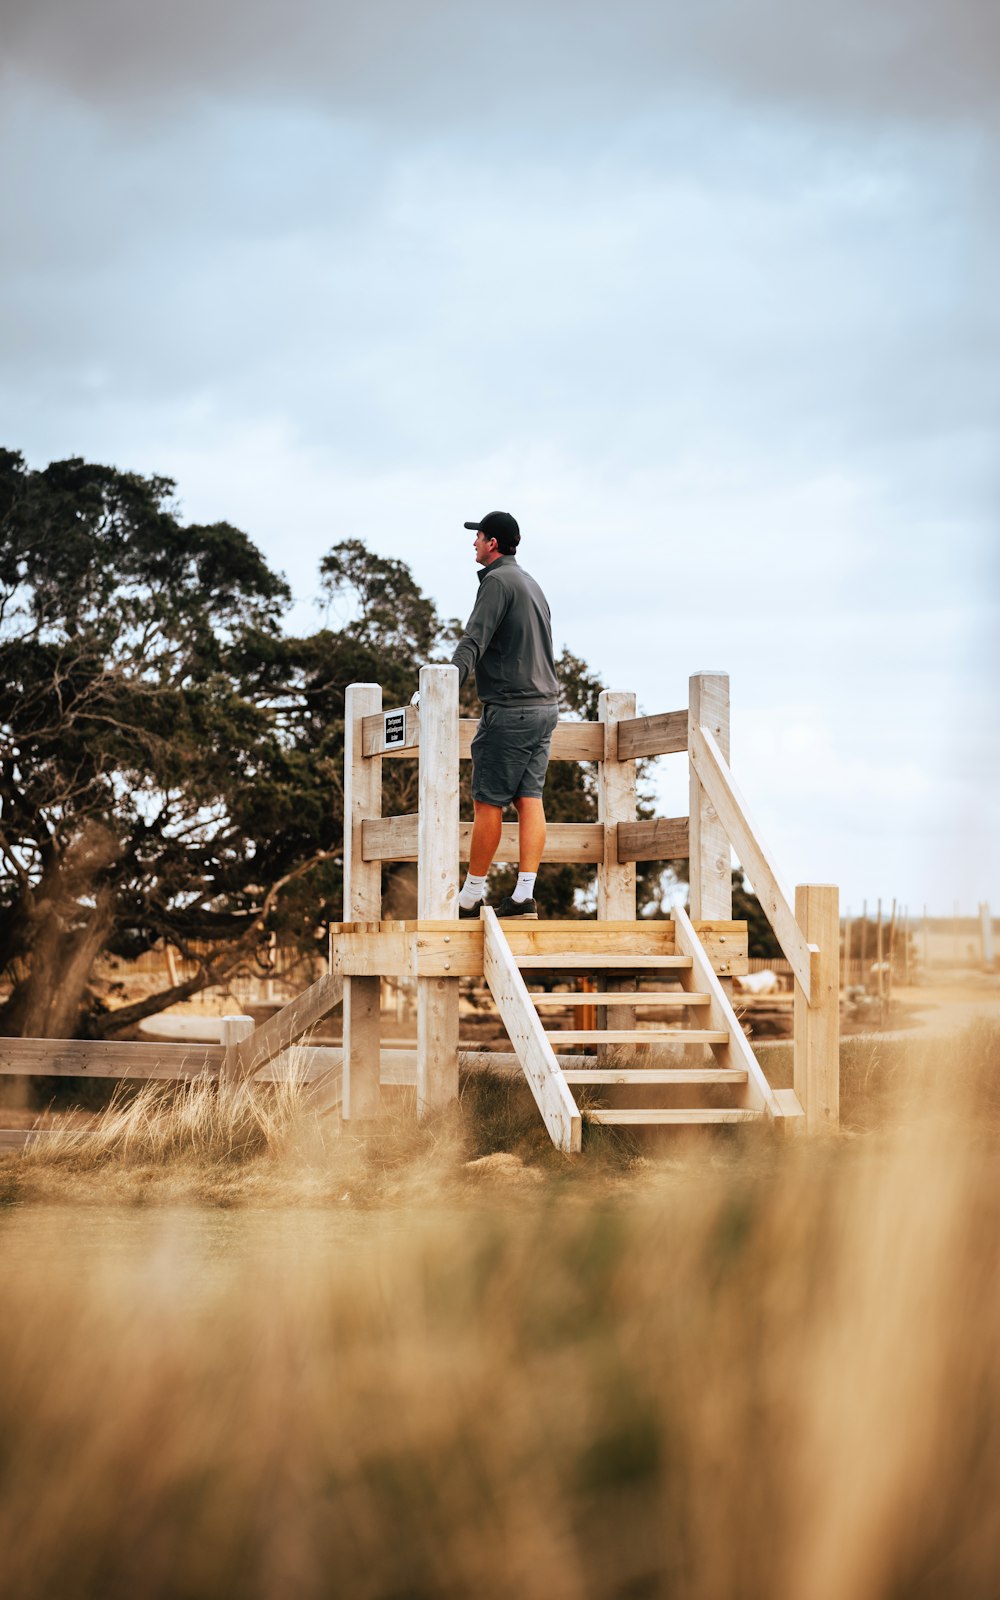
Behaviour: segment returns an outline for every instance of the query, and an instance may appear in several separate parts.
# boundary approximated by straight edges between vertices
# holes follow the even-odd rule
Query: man
[[[538,919],[534,887],[547,836],[542,796],[552,734],[557,724],[559,688],[555,673],[549,606],[538,584],[519,566],[515,553],[521,539],[518,524],[510,513],[495,511],[464,527],[475,532],[474,558],[481,567],[478,596],[464,634],[452,656],[463,684],[473,669],[483,712],[472,746],[474,818],[468,874],[459,897],[459,916],[478,918],[487,875],[500,842],[503,809],[513,802],[519,821],[519,871],[515,890],[500,902],[498,916]]]

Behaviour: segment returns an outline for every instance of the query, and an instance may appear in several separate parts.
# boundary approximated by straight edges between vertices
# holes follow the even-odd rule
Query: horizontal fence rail
[[[362,756],[367,757],[415,756],[419,750],[419,709],[411,706],[367,715],[362,718]],[[600,761],[605,757],[605,729],[602,723],[567,720],[561,720],[553,733],[550,755],[553,759],[577,761]],[[459,759],[470,759],[472,740],[478,726],[478,719],[459,718]],[[402,733],[401,741],[386,743],[385,733],[387,721],[391,730]]]
[[[411,814],[381,819],[365,819],[362,824],[362,856],[365,861],[418,861],[419,815]],[[554,823],[548,825],[545,859],[550,862],[577,862],[600,863],[604,857],[604,830],[601,824]],[[500,862],[518,862],[518,823],[503,825],[500,844],[495,859]],[[467,861],[473,823],[464,822],[459,824],[459,854],[461,860]]]
[[[617,862],[662,861],[687,858],[689,851],[689,827],[687,818],[659,818],[638,822],[617,824]],[[367,861],[417,861],[419,853],[419,815],[414,813],[393,817],[364,819],[362,823],[362,860]],[[547,829],[545,860],[554,863],[588,863],[598,865],[604,861],[604,823],[549,823]],[[501,863],[516,863],[519,858],[518,823],[504,823],[495,860]],[[463,821],[459,826],[459,853],[461,861],[467,861],[473,823]]]
[[[223,1044],[177,1043],[1,1038],[0,1043],[0,1076],[46,1076],[178,1081],[201,1078],[216,1079],[221,1075],[227,1052]],[[257,1079],[262,1082],[311,1081],[340,1066],[343,1050],[334,1046],[311,1046],[295,1044],[269,1062]]]
[[[683,752],[688,749],[688,711],[683,710],[620,720],[617,726],[617,755],[619,760],[629,760]]]
[[[689,858],[689,818],[657,818],[634,822],[617,823],[617,858],[619,862],[662,861]]]

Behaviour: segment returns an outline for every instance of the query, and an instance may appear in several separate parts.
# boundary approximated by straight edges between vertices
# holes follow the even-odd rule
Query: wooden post
[[[605,728],[605,752],[598,768],[598,819],[604,828],[604,861],[598,868],[597,914],[599,920],[636,921],[636,867],[634,862],[622,863],[618,861],[617,840],[618,823],[636,821],[637,803],[636,766],[635,760],[620,760],[618,754],[618,722],[636,717],[636,697],[634,693],[603,691],[599,698],[599,719]],[[595,1007],[598,1028],[623,1029],[634,1026],[634,1013],[626,1007]],[[608,989],[629,985],[619,979],[608,981]],[[609,1053],[607,1046],[598,1046],[598,1059],[605,1059]]]
[[[730,844],[725,830],[692,767],[690,777],[690,914],[692,921],[732,918],[732,881]],[[698,673],[689,679],[689,746],[691,726],[703,725],[713,733],[726,762],[730,764],[730,700],[728,675],[716,673]]]
[[[860,949],[861,975],[861,982],[867,995],[869,987],[869,979],[870,975],[867,964],[868,925],[867,908],[866,898],[863,902],[862,917],[862,925]]]
[[[993,926],[989,903],[985,901],[979,906],[982,953],[982,962],[984,969],[988,972],[993,972],[995,965]]]
[[[357,683],[347,687],[345,705],[344,861],[344,921],[378,921],[381,916],[381,863],[362,860],[362,826],[365,819],[381,817],[381,757],[364,757],[362,750],[362,717],[382,711],[382,689],[377,683]],[[363,1120],[375,1117],[380,1107],[380,981],[378,977],[352,977],[345,980],[343,1004],[343,1119]]]
[[[422,667],[419,681],[420,699],[418,865],[418,916],[422,921],[458,918],[459,870],[459,757],[458,668],[449,665]],[[417,979],[417,1114],[437,1110],[458,1099],[459,979],[436,976]]]
[[[877,903],[877,919],[876,940],[877,962],[877,992],[879,1004],[879,1030],[885,1029],[884,975],[883,968],[884,953],[882,910],[882,902],[880,896]]]
[[[841,985],[842,989],[848,989],[851,985],[850,959],[851,949],[851,918],[849,910],[845,910],[844,920],[844,943]]]
[[[929,921],[926,903],[923,906],[922,927],[923,941],[923,963],[925,971],[925,977],[929,972],[930,961],[929,956]]]
[[[245,1015],[232,1015],[222,1017],[221,1040],[226,1052],[220,1073],[219,1090],[229,1092],[242,1079],[239,1069],[238,1052],[240,1043],[254,1033],[256,1025],[253,1018]]]
[[[599,698],[599,719],[605,726],[605,753],[598,770],[598,820],[604,827],[604,862],[598,868],[598,919],[632,921],[636,919],[636,867],[634,862],[619,863],[617,851],[617,824],[636,821],[636,765],[634,760],[619,760],[618,754],[617,728],[620,721],[636,718],[636,697],[632,693],[603,691]]]
[[[799,983],[795,982],[794,1009],[794,1088],[805,1113],[807,1131],[839,1125],[839,912],[837,887],[828,885],[797,886],[795,894],[796,918],[808,943],[819,947],[818,957],[813,957],[811,978],[812,1004],[807,1004]]]

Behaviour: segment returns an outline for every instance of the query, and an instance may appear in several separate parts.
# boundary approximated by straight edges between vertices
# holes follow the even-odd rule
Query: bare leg
[[[500,843],[502,826],[502,809],[483,802],[474,801],[474,821],[470,847],[469,872],[477,877],[486,876]]]
[[[519,872],[537,872],[541,862],[546,840],[546,824],[542,799],[538,797],[517,798],[514,803],[519,818]]]

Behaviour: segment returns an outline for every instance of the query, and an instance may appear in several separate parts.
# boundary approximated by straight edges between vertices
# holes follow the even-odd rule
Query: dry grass
[[[0,1211],[0,1534],[4,1597],[311,1600],[449,1596],[544,1597],[666,1596],[700,1600],[993,1600],[1000,1588],[1000,1195],[996,1174],[1000,1030],[980,1027],[947,1052],[852,1043],[845,1067],[846,1136],[787,1145],[758,1129],[662,1143],[642,1158],[602,1139],[573,1167],[545,1149],[509,1082],[470,1080],[459,1118],[416,1131],[402,1114],[368,1140],[321,1138],[293,1099],[210,1105],[192,1088],[172,1107],[154,1092],[109,1117],[101,1148],[72,1136],[2,1166],[15,1198],[73,1199],[74,1206],[14,1204]],[[499,1147],[527,1160],[540,1177],[522,1189],[489,1178],[519,1164],[465,1166]],[[204,1205],[113,1206],[147,1196],[243,1203],[241,1213]]]

